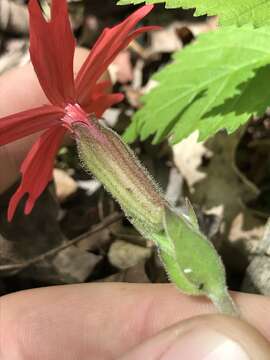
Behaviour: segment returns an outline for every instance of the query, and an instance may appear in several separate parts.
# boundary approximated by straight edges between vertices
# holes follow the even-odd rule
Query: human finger
[[[252,326],[246,322],[233,317],[218,315],[204,315],[194,317],[178,323],[164,330],[143,342],[120,358],[119,360],[139,360],[143,359],[160,360],[176,360],[180,359],[197,360],[249,360],[253,359],[260,360],[268,360],[270,357],[270,344],[262,334]]]
[[[88,284],[52,287],[26,291],[4,297],[0,300],[1,318],[2,326],[5,330],[2,336],[2,353],[6,356],[12,352],[22,352],[26,359],[32,358],[39,360],[70,359],[116,359],[135,346],[175,323],[202,314],[212,313],[216,311],[209,302],[201,298],[193,298],[183,295],[173,286],[169,284],[111,284]],[[269,318],[270,302],[267,297],[235,293],[234,297],[241,310],[244,319],[257,328],[266,338],[270,339],[270,322]],[[9,359],[0,356],[1,360]]]

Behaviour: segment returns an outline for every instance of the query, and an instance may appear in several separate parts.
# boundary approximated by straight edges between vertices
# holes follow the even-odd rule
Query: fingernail
[[[161,360],[177,360],[181,359],[198,360],[246,360],[250,360],[250,358],[243,348],[236,342],[232,339],[214,330],[202,329],[200,330],[192,330],[176,338],[172,345],[169,347],[160,359]]]

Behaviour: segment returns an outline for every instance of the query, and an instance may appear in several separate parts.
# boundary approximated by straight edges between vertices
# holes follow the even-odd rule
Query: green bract
[[[213,246],[200,231],[197,224],[193,222],[194,218],[186,217],[182,214],[177,214],[172,210],[167,208],[165,212],[164,221],[165,235],[168,242],[170,242],[172,250],[171,252],[161,250],[160,253],[163,260],[169,276],[174,283],[183,291],[189,294],[196,295],[207,295],[223,313],[232,314],[237,312],[227,290],[226,284],[224,267]]]
[[[221,26],[222,25],[243,25],[249,23],[251,23],[256,26],[260,26],[270,23],[270,0],[218,0],[144,0],[121,0],[117,2],[120,5],[135,4],[139,4],[143,3],[150,4],[165,3],[167,8],[180,8],[189,9],[196,8],[195,16],[207,15],[210,16],[215,15],[219,16]]]

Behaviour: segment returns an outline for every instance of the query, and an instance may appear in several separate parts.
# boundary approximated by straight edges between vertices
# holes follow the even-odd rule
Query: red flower
[[[30,0],[29,4],[30,22],[30,50],[31,60],[41,86],[51,105],[46,105],[5,117],[0,120],[0,146],[11,142],[42,130],[45,130],[30,150],[21,167],[22,179],[19,187],[11,199],[8,211],[8,221],[12,219],[17,206],[24,195],[28,194],[25,209],[25,214],[29,214],[38,198],[41,194],[52,177],[53,164],[56,153],[65,133],[73,123],[82,122],[90,126],[88,114],[93,113],[99,118],[107,108],[123,99],[123,94],[108,94],[106,91],[111,83],[105,82],[97,83],[101,76],[118,54],[122,50],[137,36],[143,32],[157,28],[155,27],[144,27],[134,30],[138,22],[152,10],[153,6],[149,5],[144,6],[135,12],[120,24],[112,28],[105,29],[94,46],[75,79],[73,72],[73,62],[75,47],[75,42],[69,22],[66,0],[52,0],[51,13],[51,20],[48,22],[44,19],[37,0]]]

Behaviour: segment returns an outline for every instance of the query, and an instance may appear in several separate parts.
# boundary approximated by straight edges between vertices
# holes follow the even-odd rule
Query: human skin
[[[168,284],[85,284],[60,286],[26,291],[5,296],[0,299],[0,328],[2,332],[0,338],[0,360],[58,360],[62,359],[69,360],[105,360],[118,359],[136,346],[157,335],[164,336],[152,350],[152,354],[156,351],[161,351],[167,341],[166,334],[170,326],[185,326],[183,321],[192,318],[196,326],[202,319],[197,315],[208,314],[203,320],[207,327],[217,327],[231,335],[233,331],[238,341],[248,341],[248,347],[255,348],[256,360],[270,359],[269,345],[266,340],[253,328],[241,321],[231,319],[227,320],[220,316],[210,314],[216,312],[211,304],[201,298],[194,298],[183,295],[172,285]],[[240,308],[244,320],[259,330],[266,338],[270,340],[270,302],[267,297],[235,293],[234,298]],[[147,360],[160,359],[159,355],[150,357],[136,356],[129,359]],[[258,346],[267,357],[259,356]]]
[[[174,286],[167,284],[107,284],[85,284],[35,289],[4,296],[0,299],[0,360],[90,360],[108,360],[121,358],[126,360],[145,359],[149,360],[166,359],[173,360],[173,344],[178,343],[177,355],[184,359],[184,354],[200,347],[193,345],[194,349],[181,349],[181,346],[189,344],[188,337],[192,339],[191,344],[195,344],[196,334],[206,335],[204,342],[212,341],[211,335],[206,336],[208,331],[221,334],[241,345],[252,359],[261,360],[270,358],[269,342],[270,338],[270,302],[268,297],[235,293],[234,298],[240,308],[243,320],[239,320],[215,315],[215,310],[210,303],[201,298],[192,298],[181,294]],[[31,64],[5,73],[0,79],[0,117],[46,103],[46,99],[40,87]],[[34,135],[0,148],[1,175],[0,180],[0,192],[5,192],[19,177],[19,166],[37,135]],[[87,50],[77,49],[75,60],[75,73],[87,54]]]

